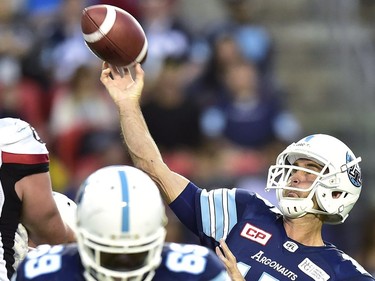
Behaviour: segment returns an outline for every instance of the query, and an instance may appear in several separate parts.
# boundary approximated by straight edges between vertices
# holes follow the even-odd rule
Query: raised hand
[[[144,83],[144,72],[139,63],[134,66],[134,78],[130,68],[117,68],[103,61],[102,67],[102,71],[100,79],[103,84],[116,104],[120,103],[124,100],[134,100],[139,101],[142,91]]]

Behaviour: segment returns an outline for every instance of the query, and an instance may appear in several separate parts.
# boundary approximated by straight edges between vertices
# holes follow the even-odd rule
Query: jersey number
[[[166,265],[171,271],[180,272],[182,271],[194,274],[199,274],[203,272],[206,266],[206,260],[205,256],[209,253],[208,249],[202,247],[198,247],[194,245],[183,245],[171,243],[170,247],[173,251],[168,254],[166,262]]]
[[[33,251],[28,254],[28,260],[25,265],[25,275],[29,280],[39,275],[54,272],[61,268],[61,256],[60,254],[63,249],[63,245],[57,245],[52,247],[49,245],[40,245],[37,249]]]

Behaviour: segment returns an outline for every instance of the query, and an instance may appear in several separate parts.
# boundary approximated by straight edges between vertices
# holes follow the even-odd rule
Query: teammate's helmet
[[[75,222],[76,210],[77,206],[76,203],[65,195],[61,193],[54,191],[53,192],[53,197],[56,203],[58,209],[63,221],[73,230],[75,230]]]
[[[149,176],[140,170],[129,166],[110,166],[98,170],[89,176],[81,186],[77,196],[77,219],[76,232],[79,250],[85,270],[85,279],[90,280],[151,280],[154,274],[154,270],[158,267],[161,261],[161,253],[166,233],[165,225],[167,221],[164,206],[158,188]]]
[[[343,142],[329,135],[315,134],[304,138],[297,142],[290,145],[277,157],[276,164],[270,167],[269,170],[266,190],[275,189],[281,211],[286,217],[295,218],[303,216],[307,213],[325,214],[325,223],[332,224],[336,224],[344,222],[355,203],[358,199],[362,188],[362,180],[360,168],[358,164],[361,160],[361,157],[356,158],[353,153]],[[301,170],[318,176],[309,189],[302,189],[288,186],[288,181],[293,171]],[[295,161],[302,158],[314,161],[321,165],[324,168],[319,172],[293,165]],[[305,198],[294,198],[283,196],[283,190],[289,190],[310,191],[309,195]],[[314,194],[320,210],[313,208],[314,204],[313,200]]]

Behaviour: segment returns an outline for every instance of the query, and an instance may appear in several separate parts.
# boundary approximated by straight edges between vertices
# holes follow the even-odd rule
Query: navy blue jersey
[[[83,276],[84,270],[78,250],[77,244],[68,244],[64,245],[55,245],[57,246],[43,245],[39,246],[34,250],[30,251],[26,257],[18,267],[16,272],[11,279],[12,281],[19,280],[28,280],[49,281],[64,280],[85,281],[84,274]]]
[[[162,260],[161,264],[156,271],[152,281],[225,281],[227,275],[224,266],[215,253],[207,248],[197,245],[171,243],[164,245],[162,253]],[[20,264],[15,275],[13,276],[12,281],[55,281],[59,280],[68,281],[84,281],[84,270],[78,250],[77,244],[69,244],[67,245],[59,245],[55,246],[45,245],[40,246],[35,250],[29,253],[24,261]]]
[[[223,264],[213,251],[205,247],[197,245],[187,244],[168,243],[164,245],[162,255],[162,263],[156,271],[154,278],[151,280],[170,281],[179,281],[177,280],[186,281],[222,281],[226,280],[226,272]]]
[[[333,245],[327,242],[321,247],[313,247],[305,246],[289,238],[284,228],[282,215],[277,208],[255,194],[242,189],[218,189],[207,192],[190,183],[178,198],[169,205],[182,222],[200,237],[202,244],[211,247],[217,246],[220,239],[224,238],[237,260],[239,269],[246,280],[259,281],[289,280],[350,281],[366,281],[375,280],[353,259]]]

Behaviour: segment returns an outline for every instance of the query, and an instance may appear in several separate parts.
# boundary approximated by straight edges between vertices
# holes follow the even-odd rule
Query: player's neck
[[[293,219],[284,218],[284,227],[288,237],[306,246],[325,246],[322,237],[322,222],[316,217],[312,215],[307,215],[301,218]]]

